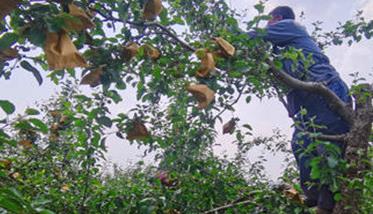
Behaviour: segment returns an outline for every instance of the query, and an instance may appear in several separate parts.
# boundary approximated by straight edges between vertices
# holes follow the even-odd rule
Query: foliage
[[[288,153],[280,132],[271,137],[259,138],[251,137],[251,125],[239,126],[239,117],[235,116],[234,144],[238,149],[236,157],[231,160],[217,157],[213,151],[217,135],[215,126],[218,121],[223,122],[222,114],[227,111],[234,112],[234,105],[243,97],[249,104],[252,97],[281,97],[286,90],[285,86],[275,87],[266,59],[271,58],[271,46],[260,39],[252,39],[240,29],[236,12],[230,9],[224,1],[176,0],[163,1],[163,9],[156,20],[144,22],[142,12],[146,1],[73,1],[93,23],[89,29],[75,30],[72,24],[84,24],[83,20],[69,13],[69,1],[46,0],[42,1],[20,1],[18,6],[0,24],[0,53],[10,48],[17,50],[17,55],[5,58],[0,54],[1,77],[8,80],[16,69],[29,71],[40,85],[46,76],[61,88],[59,96],[28,110],[22,115],[14,116],[15,106],[7,100],[0,100],[0,108],[8,115],[1,120],[0,139],[0,213],[134,213],[199,213],[229,204],[246,202],[228,209],[226,213],[302,213],[313,212],[295,200],[290,200],[282,193],[283,189],[270,183],[263,168],[264,158],[250,164],[245,157],[250,149],[260,145],[272,153],[281,152]],[[128,169],[116,168],[111,175],[105,174],[106,139],[113,134],[121,141],[129,140],[145,149],[145,154],[153,153],[157,164],[147,166],[141,162]],[[234,46],[236,53],[233,57],[215,56],[216,68],[211,70],[207,79],[195,75],[201,64],[193,51],[206,49],[210,52],[217,52],[220,47],[213,41],[217,37],[221,37]],[[369,39],[372,33],[372,24],[361,18],[358,23],[349,22],[339,28],[345,37],[360,41],[362,35]],[[204,109],[197,108],[197,100],[186,89],[192,83],[203,84],[215,92],[215,100]],[[122,93],[135,91],[138,104],[128,112],[123,112],[116,115],[111,114],[111,105],[127,101]],[[80,55],[89,65],[80,69],[69,67],[48,71],[51,60],[66,59],[72,61]],[[368,172],[364,181],[353,183],[364,188],[364,211],[371,207],[372,192],[368,190],[372,182],[372,174]],[[254,5],[259,14],[248,23],[245,30],[257,29],[260,22],[269,18],[263,14],[264,3]],[[331,158],[328,170],[313,167],[315,178],[335,176],[337,165]],[[308,58],[296,50],[290,50],[274,60],[289,59],[295,61],[302,59],[307,63]],[[281,180],[292,185],[297,183],[293,165],[289,163],[289,167],[285,172]],[[92,94],[82,93],[78,82],[94,87]],[[57,58],[51,57],[47,46],[61,46],[56,52]],[[47,33],[57,33],[60,39],[51,45]],[[146,131],[130,135],[137,123]],[[136,54],[131,55],[134,47],[128,49],[132,43],[137,43]],[[157,174],[161,170],[165,172],[167,182]],[[61,48],[74,54],[65,56]],[[299,185],[293,186],[300,192]]]

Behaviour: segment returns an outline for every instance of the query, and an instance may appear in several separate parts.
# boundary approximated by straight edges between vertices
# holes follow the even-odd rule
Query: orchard
[[[291,156],[287,143],[282,141],[281,134],[265,137],[252,136],[252,126],[239,123],[242,116],[235,113],[235,105],[242,99],[250,106],[253,97],[277,99],[279,106],[286,108],[285,94],[291,89],[301,89],[319,94],[327,99],[332,109],[351,125],[350,132],[339,135],[327,135],[317,132],[304,131],[304,135],[312,136],[316,144],[325,144],[332,152],[339,153],[328,141],[338,140],[344,143],[346,150],[343,160],[330,157],[325,159],[315,158],[312,165],[312,177],[332,186],[336,203],[334,213],[371,213],[373,209],[372,128],[373,115],[372,98],[373,85],[357,79],[349,90],[354,102],[352,106],[343,102],[323,84],[298,80],[283,71],[281,61],[285,59],[309,65],[313,62],[299,50],[289,49],[280,54],[273,53],[273,45],[258,37],[252,38],[246,33],[253,30],[260,34],[266,33],[260,24],[271,18],[264,13],[265,1],[252,6],[256,9],[256,16],[242,27],[239,23],[241,16],[223,0],[114,0],[29,0],[0,0],[0,81],[11,81],[15,72],[29,72],[30,78],[26,81],[35,81],[41,86],[47,77],[61,89],[55,97],[27,109],[21,114],[16,114],[17,106],[1,97],[6,91],[0,91],[0,137],[0,213],[165,213],[169,214],[188,213],[315,213],[314,209],[308,208],[305,204],[294,161],[289,160],[278,185],[267,180],[261,161],[247,164],[245,157],[254,146],[263,145],[271,153],[280,152]],[[358,15],[358,18],[342,23],[333,32],[315,31],[314,36],[321,48],[344,44],[353,44],[373,37],[373,22]],[[154,162],[149,164],[141,161],[126,169],[114,168],[111,173],[104,173],[108,142],[113,135],[121,143],[130,143],[145,149],[145,155],[154,154]],[[218,142],[218,133],[232,135],[238,151],[233,160],[214,154],[213,146]],[[136,108],[113,115],[111,105],[128,101],[123,95],[127,90],[136,93]],[[232,118],[221,117],[225,112],[232,112]],[[216,124],[223,124],[223,130],[216,130]],[[327,162],[327,167],[319,167],[319,162]],[[88,93],[81,90],[88,87],[92,89]],[[318,124],[305,124],[316,128]]]

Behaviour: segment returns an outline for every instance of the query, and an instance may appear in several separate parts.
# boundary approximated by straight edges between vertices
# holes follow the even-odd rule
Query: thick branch
[[[288,86],[295,89],[316,93],[322,96],[326,99],[330,106],[332,110],[339,114],[343,119],[351,125],[353,124],[353,113],[346,103],[344,102],[336,95],[324,85],[318,82],[305,82],[294,78],[282,71],[276,68],[275,64],[270,60],[265,61],[270,65],[271,69],[270,70],[274,75],[275,77]]]

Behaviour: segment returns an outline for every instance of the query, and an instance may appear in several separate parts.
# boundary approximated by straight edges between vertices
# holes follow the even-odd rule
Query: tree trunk
[[[362,86],[363,91],[359,95],[355,96],[356,103],[354,121],[346,141],[345,159],[348,165],[348,169],[345,174],[344,179],[341,185],[341,190],[342,200],[338,201],[334,209],[333,213],[338,214],[348,214],[359,213],[359,210],[362,193],[362,189],[353,189],[348,187],[349,182],[358,179],[362,181],[365,171],[371,168],[367,159],[368,143],[372,128],[372,94],[367,85]]]

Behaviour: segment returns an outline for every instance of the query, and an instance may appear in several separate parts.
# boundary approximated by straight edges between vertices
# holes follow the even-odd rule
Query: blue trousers
[[[320,185],[320,181],[311,179],[311,172],[310,163],[313,157],[328,155],[324,149],[319,147],[310,153],[305,153],[305,150],[314,142],[309,136],[300,134],[305,127],[301,127],[297,126],[295,129],[291,143],[292,149],[300,171],[300,178],[301,186],[308,200],[312,203],[321,208],[330,210],[333,209],[335,203],[333,199],[333,194],[330,190],[329,186],[325,185]],[[308,111],[305,116],[300,116],[299,114],[295,114],[294,119],[298,120],[302,117],[302,121],[308,121],[312,118],[314,118],[314,123],[328,128],[319,128],[317,131],[329,135],[346,133],[350,130],[348,124],[339,117],[337,113],[333,112],[329,107],[325,99],[317,94],[302,91],[298,91],[293,94],[297,97],[292,97],[293,101],[293,108],[304,108]],[[329,83],[327,87],[331,90],[345,102],[352,102],[348,92],[348,88],[344,82],[338,78]],[[342,153],[343,155],[344,149],[343,143],[338,142],[330,142],[341,148]],[[314,184],[316,185],[310,185],[310,183]]]

